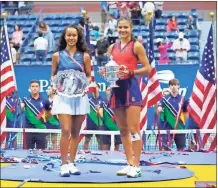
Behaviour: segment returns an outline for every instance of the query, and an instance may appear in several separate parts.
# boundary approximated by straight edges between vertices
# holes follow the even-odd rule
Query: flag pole
[[[7,27],[7,22],[6,17],[7,19],[7,14],[5,11],[3,14],[2,12],[2,16],[4,19],[4,26],[6,35],[6,39],[9,45],[9,56],[11,60],[12,64],[11,68],[12,70],[14,80],[15,88],[15,97],[17,98],[16,107],[16,108],[18,107],[20,108],[19,112],[20,110],[19,114],[16,113],[15,117],[16,115],[16,117],[14,121],[15,121],[16,121],[17,117],[17,116],[21,115],[20,113],[22,112],[21,105],[19,99],[17,84],[14,70],[13,60],[11,51],[9,39]],[[21,129],[23,126],[23,122],[21,117],[20,125]],[[15,122],[14,123],[15,126]]]

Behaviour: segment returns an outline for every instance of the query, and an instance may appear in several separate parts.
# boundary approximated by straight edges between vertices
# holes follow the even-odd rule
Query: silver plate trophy
[[[115,61],[111,60],[105,65],[105,77],[106,81],[107,81],[110,83],[110,87],[119,87],[116,83],[117,80],[119,79],[118,74],[119,65],[115,62]]]
[[[83,72],[77,71],[73,69],[68,70],[60,71],[57,73],[58,74],[54,76],[53,83],[57,90],[57,94],[70,98],[75,97],[79,97],[84,95],[88,91],[89,83],[88,78],[87,78],[85,73]]]

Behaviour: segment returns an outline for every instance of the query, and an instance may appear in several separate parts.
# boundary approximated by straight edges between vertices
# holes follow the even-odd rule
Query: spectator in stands
[[[21,105],[22,109],[25,111],[26,123],[26,128],[42,129],[46,129],[46,110],[44,104],[46,100],[39,92],[40,90],[40,82],[37,80],[32,80],[30,83],[30,96],[24,98]],[[27,149],[35,149],[33,148],[40,149],[45,149],[46,147],[46,138],[47,134],[45,133],[26,133],[26,141]]]
[[[148,25],[151,21],[154,15],[155,7],[153,2],[149,2],[149,1],[145,3],[142,9],[141,13],[144,17],[145,25]]]
[[[159,53],[160,57],[159,55],[159,64],[169,64],[170,60],[167,52],[167,49],[171,47],[173,45],[168,41],[170,40],[166,39],[166,44],[164,44],[163,45],[162,40],[161,38],[157,38],[156,43],[157,41],[157,46]]]
[[[130,15],[128,4],[128,2],[126,1],[119,1],[117,2],[117,6],[119,13],[120,17],[129,17]]]
[[[179,38],[175,40],[174,41],[172,47],[172,48],[175,52],[176,60],[179,61],[187,61],[187,56],[188,52],[190,49],[190,43],[188,39],[184,38],[184,33],[180,32],[179,34]]]
[[[16,12],[18,12],[18,3],[20,2],[16,1],[9,1],[9,4],[8,4],[10,8],[11,11],[10,12],[11,15],[15,15]]]
[[[19,1],[18,4],[18,13],[21,14],[23,13],[25,8],[26,8],[26,3],[23,1]]]
[[[139,2],[135,1],[129,1],[128,4],[129,9],[133,25],[139,25],[140,23],[141,15],[141,11],[140,7]]]
[[[99,94],[100,85],[97,82],[95,86],[96,89],[92,96],[89,98],[90,108],[90,112],[87,117],[87,130],[97,131],[98,130],[102,130],[103,120],[102,122],[103,112],[103,100],[101,96]],[[90,141],[93,135],[94,134],[86,134],[85,139],[85,141],[83,147],[84,150],[88,150],[89,144]],[[102,136],[97,134],[96,133],[96,137],[98,144],[98,149],[101,150],[102,150]]]
[[[48,43],[47,38],[46,40],[43,36],[43,33],[39,32],[38,33],[38,39],[37,37],[34,41],[34,48],[36,57],[36,61],[37,63],[41,61],[43,62],[41,63],[45,63],[48,50]]]
[[[47,116],[47,118],[46,125],[47,129],[60,129],[60,124],[59,119],[57,115],[54,115],[52,116],[49,111],[49,116]],[[48,86],[46,93],[47,91],[48,98],[45,102],[44,105],[46,109],[51,109],[53,104],[53,100],[55,95],[55,90],[53,86]],[[47,143],[47,147],[50,140],[51,140],[52,144],[52,148],[48,148],[53,150],[57,150],[59,149],[57,143],[57,133],[52,133],[46,136]]]
[[[106,131],[118,131],[119,129],[115,121],[114,114],[114,113],[111,108],[108,107],[108,103],[110,98],[110,86],[107,86],[105,91],[106,95],[106,99],[103,102],[103,130]],[[103,150],[110,150],[111,140],[111,136],[109,135],[102,135],[103,139],[102,137],[103,146]],[[122,144],[120,135],[116,135],[115,138],[115,148],[112,148],[117,151],[119,150],[119,145]]]
[[[12,34],[12,39],[11,41],[13,42],[13,46],[16,50],[17,52],[21,46],[23,37],[23,31],[22,31],[20,26],[19,25],[15,25],[14,28],[14,32]]]
[[[189,15],[188,19],[186,23],[186,31],[197,30],[198,29],[197,24],[197,22],[195,18],[194,19],[192,15]]]
[[[156,19],[160,19],[162,17],[163,5],[163,1],[154,1],[155,11],[155,17]]]
[[[175,16],[173,14],[172,18],[170,18],[167,24],[167,32],[169,32],[174,31],[179,32],[179,28],[178,30],[177,25],[178,23]]]
[[[116,42],[116,40],[118,37],[117,28],[116,30],[117,25],[117,21],[111,13],[109,16],[108,27],[106,27],[104,34],[104,36],[108,36],[108,40],[110,44],[112,44]]]
[[[49,50],[53,50],[55,47],[55,42],[54,37],[52,31],[51,31],[49,26],[43,22],[40,22],[39,25],[39,30],[42,34],[43,32],[43,36],[46,40],[47,38],[48,44],[48,46]]]
[[[181,106],[182,97],[179,93],[179,86],[180,88],[179,80],[175,79],[173,79],[169,81],[170,94],[163,97],[159,104],[158,103],[158,108],[157,110],[160,115],[160,120],[161,126],[160,124],[161,129],[168,130],[181,129],[185,129],[185,123],[188,118],[188,101],[184,100],[183,104]],[[186,146],[186,135],[184,134],[175,134],[175,140],[176,146],[178,151],[183,151]],[[170,142],[170,138],[172,142],[172,135],[166,135],[162,138],[164,138],[164,145],[163,149],[166,150],[170,150],[170,146],[168,144]],[[176,123],[176,118],[181,107],[183,109],[179,118],[179,123],[177,127],[175,127]],[[168,141],[168,143],[167,143],[167,139]]]
[[[10,45],[11,53],[13,64],[16,64],[17,62],[17,52],[15,48],[13,47],[13,43],[14,42],[10,41]]]
[[[108,41],[104,38],[104,34],[102,33],[101,32],[99,40],[97,41],[96,48],[96,58],[98,66],[102,66],[106,64],[108,60],[108,56],[106,54],[107,50],[110,45]]]
[[[119,17],[119,13],[117,7],[117,2],[109,1],[107,3],[109,9],[108,13],[109,11],[109,15],[113,15],[113,18],[118,19]]]
[[[99,27],[98,26],[94,26],[92,31],[89,33],[92,35],[94,35],[94,40],[97,41],[99,37]]]
[[[60,147],[62,163],[60,174],[61,177],[69,177],[71,173],[72,175],[79,175],[82,173],[77,168],[74,163],[75,158],[78,146],[78,142],[80,130],[84,119],[84,115],[88,114],[90,110],[88,97],[85,93],[83,96],[74,97],[70,97],[58,95],[55,95],[51,112],[54,115],[58,115],[61,127],[61,134]],[[80,82],[83,80],[78,80],[78,78],[83,76],[85,82],[87,82],[87,79],[91,81],[91,65],[89,52],[82,30],[78,26],[74,25],[68,25],[64,30],[60,38],[58,47],[57,52],[53,54],[52,59],[52,70],[51,81],[53,81],[54,77],[59,75],[57,74],[61,71],[65,73],[69,76],[70,72],[77,75],[74,79],[74,83],[78,83],[85,84]],[[68,165],[67,160],[68,152],[70,146],[70,160]],[[74,84],[75,87],[82,89],[80,85]],[[68,84],[72,84],[70,79]],[[86,80],[84,76],[88,77]]]
[[[100,2],[101,10],[101,31],[103,32],[105,29],[105,25],[107,22],[108,9],[108,5],[107,5],[106,1],[102,1]]]

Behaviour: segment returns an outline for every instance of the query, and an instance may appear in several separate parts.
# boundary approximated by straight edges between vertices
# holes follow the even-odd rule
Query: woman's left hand
[[[118,75],[119,79],[124,80],[124,79],[128,79],[129,77],[129,69],[125,66],[121,65],[118,70]]]

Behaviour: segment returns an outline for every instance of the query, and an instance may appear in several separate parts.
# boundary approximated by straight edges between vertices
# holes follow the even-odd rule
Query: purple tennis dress
[[[134,77],[133,78],[129,78],[124,80],[119,80],[115,83],[120,87],[114,88],[112,88],[111,95],[109,102],[110,109],[111,108],[115,108],[133,106],[142,106],[142,97],[140,89],[138,83],[137,79]],[[125,47],[121,49],[121,45],[120,42],[115,43],[113,47],[112,52],[113,59],[117,64],[121,65],[125,65],[130,70],[134,70],[137,68],[138,60],[137,56],[134,53],[134,41],[129,41],[131,42],[127,43]]]

